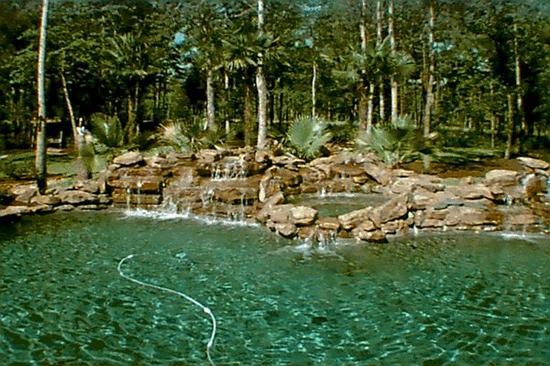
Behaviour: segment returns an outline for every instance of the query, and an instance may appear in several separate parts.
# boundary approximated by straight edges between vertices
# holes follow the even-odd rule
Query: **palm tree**
[[[257,62],[256,58],[258,53],[258,48],[255,37],[250,35],[239,34],[232,39],[223,39],[224,49],[225,67],[231,72],[238,72],[241,76],[244,86],[244,113],[243,117],[244,127],[244,137],[246,145],[252,145],[254,132],[253,127],[252,94],[252,90],[251,81],[253,72],[253,68],[257,66]]]
[[[268,92],[265,77],[263,70],[264,55],[261,51],[258,55],[258,61],[256,73],[256,82],[258,94],[258,132],[257,147],[259,150],[265,147],[267,134],[267,96]],[[264,31],[264,0],[257,0],[257,18],[259,38],[262,38]]]
[[[48,0],[42,0],[41,5],[41,15],[39,35],[37,82],[38,88],[37,92],[38,104],[38,122],[36,138],[35,164],[37,179],[37,186],[39,193],[44,194],[47,188],[46,173],[47,170],[46,165],[46,109],[44,83],[45,75],[46,40],[47,32]]]
[[[137,133],[137,121],[136,117],[140,95],[140,83],[148,74],[145,50],[148,46],[139,36],[132,33],[125,34],[116,36],[109,41],[111,47],[108,51],[119,77],[126,86],[127,90],[127,123],[125,129],[128,142],[133,142]]]

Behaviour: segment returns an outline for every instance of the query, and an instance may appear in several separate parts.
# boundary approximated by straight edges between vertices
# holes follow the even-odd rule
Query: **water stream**
[[[234,223],[209,223],[181,215],[163,217],[128,216],[122,213],[73,213],[23,218],[19,223],[0,227],[0,358],[3,364],[97,364],[116,365],[139,364],[206,364],[205,347],[211,334],[210,320],[190,303],[178,297],[132,283],[119,275],[117,265],[130,254],[138,254],[123,266],[124,274],[150,284],[186,293],[214,312],[219,328],[210,354],[215,364],[242,365],[263,364],[267,365],[464,364],[550,364],[550,237],[542,235],[507,234],[423,236],[381,245],[360,245],[345,241],[319,247],[282,239],[259,227],[238,226]]]

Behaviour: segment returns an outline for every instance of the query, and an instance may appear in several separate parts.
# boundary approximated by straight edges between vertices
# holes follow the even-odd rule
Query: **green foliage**
[[[368,131],[361,131],[356,140],[356,147],[358,151],[372,151],[377,155],[388,165],[393,167],[412,159],[418,157],[420,152],[427,152],[424,138],[419,130],[415,127],[413,122],[408,117],[399,117],[394,123],[381,127],[377,126],[373,127]]]
[[[287,141],[290,146],[299,157],[306,159],[311,159],[317,156],[320,152],[322,147],[331,140],[332,136],[327,130],[327,123],[319,119],[307,117],[295,120],[290,127],[287,134]]]
[[[347,143],[353,140],[357,133],[357,129],[358,127],[356,122],[350,121],[331,121],[327,123],[328,130],[332,136],[332,141],[336,143]]]
[[[205,130],[202,128],[203,122],[196,120],[187,124],[180,121],[172,121],[165,124],[161,125],[159,130],[156,136],[160,142],[172,147],[177,151],[181,152],[188,153],[208,148],[215,148],[223,144],[227,141],[232,138],[232,135],[227,135],[222,129],[211,129]]]
[[[177,152],[190,152],[193,150],[192,141],[186,136],[186,132],[184,127],[181,122],[170,122],[161,125],[159,130],[158,135],[159,140],[174,148]]]
[[[124,134],[120,120],[117,116],[110,116],[100,113],[92,114],[91,121],[91,131],[98,142],[108,147],[113,148],[122,146]]]

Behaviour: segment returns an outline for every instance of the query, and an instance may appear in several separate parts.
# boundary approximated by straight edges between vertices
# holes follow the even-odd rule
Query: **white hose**
[[[210,351],[213,345],[216,334],[217,326],[216,318],[210,309],[191,297],[183,293],[167,288],[143,282],[133,278],[123,273],[121,269],[122,264],[126,261],[134,257],[134,253],[124,258],[120,261],[117,267],[119,274],[124,278],[139,285],[155,289],[176,295],[181,297],[202,309],[204,313],[208,314],[210,316],[212,324],[212,332],[206,347],[206,354],[209,362],[212,366],[216,366],[215,365],[211,358]]]

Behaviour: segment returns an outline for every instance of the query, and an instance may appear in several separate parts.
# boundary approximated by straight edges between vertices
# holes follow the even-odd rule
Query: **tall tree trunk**
[[[504,158],[506,159],[510,159],[512,151],[515,126],[515,118],[513,98],[512,94],[508,94],[507,98],[508,104],[508,117],[507,136],[507,140],[505,153]]]
[[[434,38],[435,16],[435,0],[430,0],[429,11],[428,43],[429,49],[429,58],[428,79],[426,87],[426,100],[423,121],[423,133],[426,138],[430,134],[432,115],[434,104],[434,99],[433,86],[435,82],[435,61]]]
[[[210,66],[207,71],[206,87],[207,105],[207,114],[206,112],[207,121],[206,125],[207,129],[211,130],[215,129],[215,106],[213,80],[213,71]]]
[[[379,115],[381,124],[383,124],[385,120],[385,96],[384,79],[383,75],[380,75],[379,82]],[[383,33],[382,29],[383,15],[383,8],[381,0],[377,0],[377,12],[376,16],[377,24],[377,37],[376,41],[378,46],[380,46],[382,42]]]
[[[252,99],[252,95],[251,88],[248,82],[249,81],[245,81],[244,102],[244,114],[243,118],[244,126],[244,137],[246,146],[250,146],[253,144],[254,130],[253,112]]]
[[[73,109],[68,90],[66,79],[63,70],[60,73],[60,75],[64,97],[66,103],[72,130],[73,136],[73,140],[74,148],[77,152],[79,149],[79,134],[77,129],[76,120]]]
[[[396,46],[394,26],[394,12],[395,14],[394,0],[389,0],[388,15],[388,33],[390,40],[390,44],[392,56],[395,56],[396,50]],[[394,75],[392,75],[390,80],[391,90],[391,122],[393,123],[397,120],[398,114],[398,90],[399,90],[397,82]]]
[[[132,142],[134,137],[135,123],[136,118],[134,112],[135,107],[134,106],[134,93],[131,88],[128,90],[127,101],[127,124],[125,128],[125,136],[127,142]]]
[[[367,93],[367,86],[365,79],[366,70],[361,70],[361,79],[358,85],[358,97],[359,127],[360,129],[369,131],[372,121],[372,107],[368,109],[369,101],[372,103]],[[362,0],[361,5],[361,19],[360,26],[361,50],[363,54],[365,54],[368,40],[367,35],[367,26],[366,22],[367,16],[367,0]]]
[[[373,124],[374,100],[374,92],[375,86],[372,82],[369,86],[367,98],[367,108],[366,125],[367,131],[371,131],[370,130]]]
[[[316,118],[316,94],[317,74],[317,65],[315,61],[313,63],[312,72],[311,93],[311,97],[312,107],[311,114],[312,118]]]
[[[48,0],[42,0],[39,36],[38,61],[37,68],[37,92],[38,114],[38,123],[36,135],[35,167],[36,171],[37,187],[40,194],[46,193],[47,185],[47,181],[46,136],[46,113],[45,90],[45,67],[46,45],[47,27],[48,5]]]
[[[267,96],[268,92],[265,77],[263,70],[263,61],[264,55],[260,52],[258,59],[258,63],[256,75],[256,83],[258,94],[258,128],[257,149],[262,149],[265,147],[267,138]],[[264,20],[264,0],[257,0],[258,31],[261,36],[263,34]]]
[[[514,24],[514,56],[515,74],[516,96],[516,101],[517,111],[520,123],[521,129],[521,134],[526,138],[528,134],[528,129],[523,108],[523,100],[522,83],[521,68],[520,59],[519,44],[517,35],[518,33],[517,24]]]

